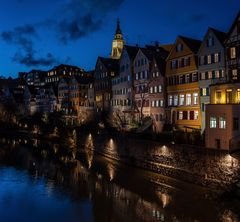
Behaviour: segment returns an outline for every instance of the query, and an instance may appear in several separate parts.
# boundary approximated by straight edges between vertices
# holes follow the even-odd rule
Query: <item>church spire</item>
[[[120,26],[120,21],[118,17],[117,22],[116,35],[119,34],[121,34],[122,36],[122,34]]]

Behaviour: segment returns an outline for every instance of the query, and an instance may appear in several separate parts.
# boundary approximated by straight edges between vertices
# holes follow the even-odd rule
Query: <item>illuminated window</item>
[[[138,73],[136,73],[136,80],[138,80]]]
[[[179,105],[184,105],[184,94],[180,94],[180,98]]]
[[[168,100],[168,105],[171,106],[173,105],[173,96],[171,95],[169,95]]]
[[[225,117],[220,117],[219,120],[219,128],[224,129],[226,128],[226,121]]]
[[[163,100],[160,100],[160,106],[163,107]]]
[[[201,79],[204,80],[205,78],[205,72],[202,72],[201,75]]]
[[[217,69],[215,72],[215,78],[219,78],[220,77],[219,72]]]
[[[232,79],[237,79],[237,69],[233,69],[232,72]]]
[[[191,105],[191,94],[186,94],[186,105]]]
[[[183,111],[179,111],[178,114],[178,119],[181,120],[183,119]]]
[[[177,106],[178,104],[178,95],[176,95],[178,94],[174,95],[174,106]]]
[[[217,126],[217,118],[215,117],[210,117],[210,128],[216,128]]]
[[[162,86],[160,84],[158,87],[158,92],[162,92]]]
[[[210,64],[211,64],[211,55],[208,55],[207,58],[207,63]]]
[[[155,105],[155,101],[152,101],[151,104],[152,107],[156,106]]]
[[[212,79],[212,71],[209,71],[208,74],[208,79]]]
[[[237,103],[240,103],[240,89],[237,89]]]
[[[193,73],[192,76],[192,80],[193,82],[197,81],[197,73]]]
[[[207,89],[206,88],[202,88],[202,96],[206,96],[207,94]]]
[[[198,93],[193,93],[193,103],[194,105],[198,105]]]
[[[236,48],[235,47],[231,47],[230,50],[230,57],[231,59],[235,59],[236,57]]]
[[[194,120],[197,120],[198,118],[198,111],[194,111]]]

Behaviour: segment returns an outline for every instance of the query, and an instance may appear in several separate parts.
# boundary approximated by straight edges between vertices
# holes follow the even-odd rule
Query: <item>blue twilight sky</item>
[[[111,43],[115,30],[117,17],[119,17],[121,22],[121,29],[128,44],[139,44],[143,45],[155,41],[162,43],[173,43],[177,35],[183,35],[195,38],[202,39],[209,25],[210,26],[227,32],[240,7],[240,0],[185,0],[181,1],[177,0],[0,0],[0,75],[6,76],[10,75],[16,77],[19,71],[29,71],[32,69],[40,69],[47,70],[53,66],[61,63],[65,63],[79,66],[87,70],[93,69],[98,55],[105,56],[109,56],[111,49]]]

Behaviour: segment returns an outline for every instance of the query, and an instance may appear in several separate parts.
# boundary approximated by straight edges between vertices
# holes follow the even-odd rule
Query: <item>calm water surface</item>
[[[201,221],[208,222],[221,221],[232,222],[239,221],[240,209],[240,201],[236,199],[229,201],[213,198],[210,191],[199,187],[188,184],[155,174],[125,166],[110,161],[91,152],[81,153],[76,166],[63,169],[55,164],[45,161],[40,161],[34,160],[33,156],[26,151],[23,160],[17,162],[19,164],[4,164],[0,165],[0,222],[46,222],[50,221],[69,222],[92,222],[90,221],[109,222],[173,221],[194,222]],[[32,167],[33,159],[36,166]]]

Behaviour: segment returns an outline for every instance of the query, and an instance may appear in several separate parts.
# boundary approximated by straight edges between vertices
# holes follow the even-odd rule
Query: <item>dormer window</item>
[[[176,47],[176,52],[180,52],[183,51],[183,44],[179,43]]]

